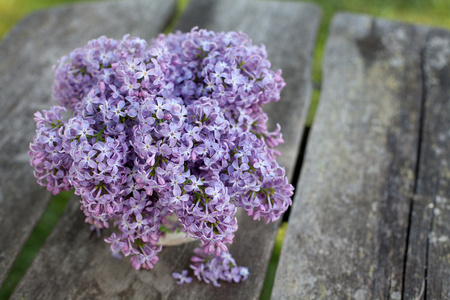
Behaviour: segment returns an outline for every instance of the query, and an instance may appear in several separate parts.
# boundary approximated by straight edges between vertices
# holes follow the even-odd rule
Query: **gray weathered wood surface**
[[[450,299],[450,31],[378,20],[362,15],[340,14],[334,18],[328,39],[324,64],[321,100],[308,142],[306,156],[282,252],[272,295],[272,299]],[[60,7],[31,15],[18,25],[0,45],[0,105],[0,229],[0,283],[4,280],[12,263],[48,204],[51,195],[36,184],[27,157],[28,145],[34,133],[33,112],[51,106],[52,66],[60,56],[102,34],[118,39],[127,32],[149,40],[163,30],[172,19],[175,11],[175,0],[129,0]],[[12,299],[168,299],[258,299],[261,291],[279,223],[256,222],[241,213],[235,243],[229,248],[239,264],[249,267],[251,275],[247,281],[239,284],[225,284],[219,289],[195,281],[188,286],[177,286],[170,273],[188,269],[190,256],[197,243],[165,248],[155,269],[148,271],[135,271],[126,258],[118,260],[111,257],[108,244],[91,232],[79,208],[78,198],[74,197],[25,276],[14,292]],[[217,31],[240,30],[247,33],[256,44],[265,43],[274,69],[281,68],[287,84],[280,102],[267,107],[272,128],[280,122],[286,143],[279,148],[283,155],[280,160],[292,180],[311,93],[311,56],[320,17],[319,9],[313,5],[285,2],[264,2],[231,0],[192,0],[176,25],[177,30],[188,31],[194,26]]]
[[[0,84],[1,88],[0,99],[1,108],[0,115],[0,265],[0,284],[3,282],[14,260],[49,203],[50,194],[37,185],[30,166],[27,153],[35,130],[33,115],[35,111],[46,109],[55,104],[51,97],[51,87],[53,80],[52,65],[62,56],[68,54],[70,50],[83,45],[90,39],[106,34],[118,38],[128,32],[145,37],[153,36],[163,29],[175,12],[175,0],[139,1],[142,8],[129,13],[130,9],[136,7],[137,2],[104,3],[63,7],[34,14],[22,21],[5,39],[0,45]],[[149,18],[148,13],[152,13],[153,17]],[[113,21],[120,19],[121,23]]]
[[[414,191],[420,135],[421,113],[423,94],[422,81],[423,77],[421,53],[425,45],[427,28],[373,19],[366,16],[339,14],[333,20],[327,44],[323,70],[324,79],[320,102],[307,147],[306,156],[277,271],[272,298],[278,299],[400,299],[402,295],[404,266],[411,199]]]
[[[164,249],[156,266],[152,271],[135,271],[127,259],[117,260],[111,257],[108,246],[101,237],[91,236],[75,196],[59,222],[14,293],[12,298],[37,299],[181,299],[258,299],[261,291],[274,242],[278,223],[255,222],[245,215],[239,216],[239,229],[230,250],[239,264],[249,267],[251,275],[247,281],[240,284],[224,284],[220,290],[212,286],[197,282],[191,283],[189,287],[176,285],[170,274],[188,268],[192,249],[199,245],[194,243]],[[241,30],[245,32],[257,43],[265,43],[274,68],[281,68],[288,84],[282,95],[282,101],[267,110],[273,127],[276,122],[281,124],[286,143],[279,149],[284,153],[279,162],[285,166],[291,179],[297,158],[311,91],[310,71],[312,51],[320,16],[319,10],[313,5],[294,3],[281,3],[246,1],[224,1],[192,0],[177,26],[185,32],[195,25],[215,31]],[[52,45],[53,33],[52,27],[59,27],[67,41],[79,41],[80,46],[86,42],[80,38],[84,31],[62,25],[68,22],[82,22],[86,28],[93,27],[115,37],[120,33],[108,29],[113,22],[120,29],[123,18],[102,19],[99,23],[95,17],[85,20],[71,10],[79,10],[78,5],[62,9],[47,11],[31,17],[44,23],[47,15],[52,16],[52,25],[39,25],[46,28],[47,45]],[[151,20],[156,24],[142,26],[142,20],[127,20],[132,23],[131,33],[146,38],[156,35],[164,21],[155,11],[146,10],[144,20]],[[107,15],[113,7],[102,3],[95,9],[90,9],[90,14],[94,15],[98,12]],[[143,11],[141,5],[128,2],[132,11]],[[90,5],[81,6],[89,10]],[[35,51],[46,51],[43,47]]]
[[[450,299],[450,77],[450,32],[442,30],[432,30],[429,34],[423,56],[424,70],[424,108],[423,129],[417,191],[413,199],[410,234],[406,265],[404,299],[420,298],[426,296],[426,299]]]

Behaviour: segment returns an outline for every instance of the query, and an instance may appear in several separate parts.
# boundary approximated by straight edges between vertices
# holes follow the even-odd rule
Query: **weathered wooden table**
[[[307,141],[306,153],[283,246],[272,295],[274,299],[450,299],[450,32],[442,30],[378,20],[359,15],[339,14],[333,19],[326,48],[320,104]],[[33,112],[51,107],[52,66],[59,57],[101,35],[118,38],[127,33],[149,39],[162,32],[175,15],[175,0],[143,0],[82,4],[38,12],[24,19],[0,45],[0,284],[4,281],[12,264],[51,199],[51,195],[36,184],[27,156],[28,146],[34,134]],[[241,284],[224,284],[220,289],[196,281],[189,285],[177,286],[170,273],[187,268],[194,243],[164,249],[153,271],[134,271],[127,259],[117,260],[110,257],[109,246],[100,238],[92,237],[79,207],[78,200],[74,197],[13,295],[14,299],[257,299],[260,295],[279,222],[267,225],[241,215],[235,242],[230,248],[239,265],[249,266],[251,277]],[[176,24],[177,29],[188,32],[193,26],[218,31],[240,30],[245,32],[257,43],[265,43],[274,68],[281,68],[287,84],[280,102],[267,108],[273,127],[276,122],[281,124],[286,143],[278,149],[284,154],[280,159],[292,181],[301,158],[300,146],[305,130],[305,120],[311,97],[312,87],[310,74],[315,38],[320,20],[320,9],[310,4],[286,2],[277,2],[192,0]]]

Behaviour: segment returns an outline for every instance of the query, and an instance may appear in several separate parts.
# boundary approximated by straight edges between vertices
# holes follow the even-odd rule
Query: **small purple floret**
[[[186,270],[184,270],[180,273],[175,273],[177,272],[172,273],[172,276],[177,280],[177,284],[190,283],[192,281],[192,277],[188,277],[188,271]]]
[[[239,267],[230,253],[222,252],[218,255],[206,254],[202,249],[198,248],[193,251],[197,254],[190,259],[194,263],[190,266],[197,278],[207,283],[213,283],[214,286],[219,287],[220,285],[219,281],[234,282],[238,283],[238,282],[246,280],[248,278],[249,272],[246,267]]]

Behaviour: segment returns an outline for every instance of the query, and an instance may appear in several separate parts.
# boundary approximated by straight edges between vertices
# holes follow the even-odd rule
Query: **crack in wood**
[[[420,167],[424,129],[425,109],[425,103],[427,94],[425,70],[425,44],[420,52],[420,72],[422,88],[421,102],[419,123],[419,127],[417,149],[417,153],[415,171],[415,177],[414,181],[413,192],[410,196],[410,203],[408,221],[407,231],[405,245],[402,280],[402,300],[405,290],[406,269],[408,258],[408,253],[410,238],[411,225],[412,221],[412,216],[414,209],[414,201],[418,199],[423,200],[427,199],[428,197],[424,195],[418,195],[418,187]],[[425,270],[424,279],[424,285],[426,290],[426,272]],[[428,249],[426,252],[428,256]],[[427,243],[427,249],[428,247],[428,241]]]
[[[420,124],[419,135],[418,151],[417,156],[417,164],[415,173],[416,175],[415,181],[414,192],[416,194],[418,190],[418,184],[420,168],[420,160],[422,152],[422,146],[424,130],[425,110],[425,103],[427,95],[427,90],[425,68],[425,46],[421,52],[420,58],[421,60],[421,71],[422,81],[421,79],[422,87],[422,95]],[[424,300],[426,300],[427,280],[428,263],[429,243],[429,239],[428,237],[426,242],[425,263],[423,284],[423,296]],[[433,214],[431,214],[430,223],[430,233],[431,231]],[[405,254],[405,269],[406,267],[406,261],[407,257]],[[421,292],[418,297],[422,294]],[[409,246],[407,243],[407,248]],[[412,216],[412,210],[411,213]]]

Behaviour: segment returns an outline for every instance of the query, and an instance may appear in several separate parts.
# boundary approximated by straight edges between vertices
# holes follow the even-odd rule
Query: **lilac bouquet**
[[[127,35],[120,40],[101,37],[63,57],[54,68],[55,77],[53,95],[60,105],[34,114],[37,130],[30,147],[31,164],[38,182],[54,193],[72,189],[81,197],[81,209],[86,216],[86,221],[96,228],[113,226],[117,229],[105,241],[111,244],[112,254],[130,256],[133,267],[149,269],[158,261],[159,241],[167,232],[180,231],[190,237],[201,241],[201,247],[193,258],[193,270],[200,279],[217,284],[217,279],[238,281],[247,277],[248,269],[237,266],[227,252],[238,226],[235,214],[239,206],[255,219],[265,218],[268,222],[278,219],[291,203],[293,189],[275,158],[279,153],[274,149],[282,140],[279,125],[275,132],[268,132],[266,125],[267,115],[262,111],[263,104],[279,100],[281,90],[285,84],[280,71],[272,72],[264,46],[254,46],[245,34],[236,32],[218,33],[194,28],[191,32],[161,35],[148,45],[145,40]],[[167,222],[167,217],[176,217],[177,223]],[[214,262],[214,271],[208,271]]]

